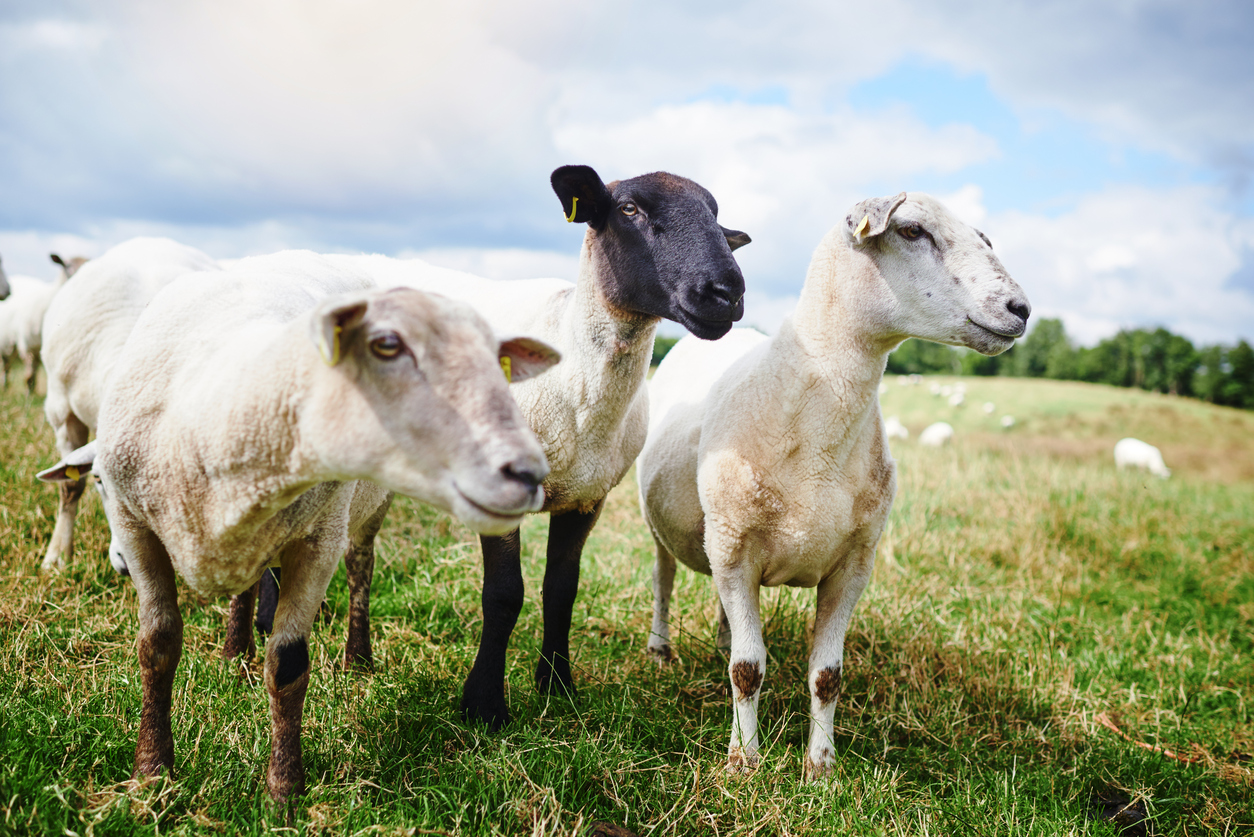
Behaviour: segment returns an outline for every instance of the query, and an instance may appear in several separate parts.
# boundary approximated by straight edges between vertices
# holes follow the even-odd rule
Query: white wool
[[[919,439],[920,445],[932,447],[940,447],[949,443],[954,435],[953,427],[944,421],[931,424],[920,433]]]
[[[1171,472],[1164,463],[1160,450],[1156,447],[1138,439],[1129,437],[1120,440],[1114,447],[1113,452],[1116,465],[1118,469],[1133,468],[1143,469],[1163,479],[1170,477]]]

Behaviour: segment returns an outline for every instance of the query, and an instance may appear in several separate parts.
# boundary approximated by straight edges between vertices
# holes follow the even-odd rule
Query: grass
[[[328,592],[336,618],[315,630],[304,735],[309,791],[291,824],[270,809],[263,793],[269,734],[264,690],[219,662],[226,603],[183,593],[186,641],[175,694],[176,778],[140,784],[129,782],[139,703],[134,592],[105,561],[107,531],[95,496],[84,501],[74,566],[54,577],[36,572],[55,514],[55,494],[31,478],[55,459],[38,403],[12,388],[0,395],[0,795],[0,834],[589,834],[594,821],[614,822],[642,835],[1030,835],[1122,833],[1098,812],[1125,805],[1126,834],[1239,834],[1254,824],[1254,416],[1174,398],[1071,383],[968,378],[967,406],[953,411],[922,388],[890,382],[884,412],[899,414],[914,433],[938,417],[959,431],[954,446],[936,451],[896,441],[900,489],[870,587],[857,607],[847,644],[844,692],[836,715],[839,767],[830,782],[801,784],[808,704],[804,681],[814,591],[775,588],[762,594],[769,662],[761,702],[765,762],[752,777],[728,776],[722,768],[731,717],[725,658],[714,649],[714,599],[708,579],[680,569],[672,613],[680,663],[660,669],[643,655],[650,613],[651,542],[638,515],[631,477],[613,493],[587,548],[572,640],[579,699],[539,696],[530,683],[540,641],[539,593],[545,520],[532,518],[523,530],[528,599],[512,643],[507,691],[516,722],[497,736],[461,723],[455,706],[478,639],[480,565],[476,541],[455,521],[408,501],[399,501],[382,535],[373,604],[377,671],[365,677],[339,671],[347,594],[339,577]],[[1176,475],[1169,481],[1114,470],[1109,447],[1123,434],[1157,442]],[[995,425],[1003,411],[1018,419],[1010,432]],[[987,399],[1000,406],[990,419],[978,407]]]

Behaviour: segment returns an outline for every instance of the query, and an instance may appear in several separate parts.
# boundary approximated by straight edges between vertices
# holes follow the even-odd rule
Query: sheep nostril
[[[501,470],[507,477],[516,480],[533,489],[540,485],[547,475],[548,469],[537,462],[529,459],[523,459],[505,464]]]
[[[1030,306],[1023,302],[1017,300],[1013,300],[1005,304],[1008,310],[1017,317],[1026,323],[1030,315],[1031,310]]]

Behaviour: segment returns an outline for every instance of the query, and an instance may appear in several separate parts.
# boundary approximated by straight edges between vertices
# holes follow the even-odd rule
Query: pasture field
[[[844,688],[837,714],[839,765],[830,781],[800,782],[809,705],[804,683],[813,590],[769,589],[761,597],[769,659],[761,702],[765,760],[753,776],[728,775],[723,768],[731,714],[725,657],[713,647],[715,601],[709,580],[680,568],[673,609],[677,664],[661,669],[644,655],[651,605],[652,545],[636,505],[632,476],[613,493],[586,551],[572,641],[579,697],[544,697],[531,684],[540,638],[543,519],[532,518],[523,530],[528,598],[511,645],[508,694],[515,721],[499,735],[462,723],[456,704],[478,640],[480,564],[476,540],[450,518],[399,500],[380,539],[373,607],[377,668],[367,676],[340,671],[347,592],[339,575],[328,592],[334,618],[315,629],[304,739],[309,790],[288,823],[263,798],[269,727],[264,688],[219,660],[227,604],[184,593],[185,649],[175,688],[176,777],[141,784],[129,782],[139,706],[134,589],[106,562],[107,528],[93,493],[83,501],[76,562],[62,574],[42,577],[37,570],[55,513],[55,492],[34,482],[33,472],[56,461],[38,403],[12,387],[0,396],[0,834],[310,834],[587,835],[605,821],[644,835],[1189,835],[1254,833],[1254,415],[1142,392],[1052,381],[966,378],[967,404],[959,409],[890,377],[882,401],[913,431],[911,440],[894,442],[900,489],[871,583],[855,612],[846,648]],[[1175,474],[1169,481],[1114,470],[1110,448],[1124,434],[1157,443]],[[948,449],[921,450],[912,439],[936,418],[954,423],[958,437]],[[1004,412],[1017,418],[1009,432],[996,425]]]

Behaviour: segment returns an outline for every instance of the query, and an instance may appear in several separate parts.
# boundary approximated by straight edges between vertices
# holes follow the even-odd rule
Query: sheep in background
[[[88,260],[83,257],[76,257],[67,262],[54,252],[49,258],[60,267],[56,282],[47,282],[31,277],[16,275],[8,278],[12,294],[0,304],[0,361],[4,367],[0,375],[0,386],[7,384],[9,369],[17,362],[21,362],[25,368],[24,379],[29,393],[34,395],[41,353],[43,318],[54,296],[70,277]]]
[[[965,401],[965,396],[963,392],[954,392],[948,399],[949,406],[954,407],[959,407],[963,405]]]
[[[885,420],[885,434],[890,439],[898,438],[903,440],[909,438],[909,431],[900,421],[898,416],[892,415]]]
[[[1010,429],[1015,425],[1016,421],[1014,417],[1010,415],[1003,415],[1000,420],[1000,424],[1003,429]]]
[[[241,594],[251,589],[268,565],[281,564],[283,581],[264,670],[273,728],[267,790],[275,800],[289,801],[305,789],[300,727],[311,670],[308,634],[339,559],[382,521],[394,491],[433,503],[485,535],[509,532],[544,501],[540,484],[549,471],[542,450],[511,395],[502,365],[520,382],[552,366],[558,355],[543,342],[528,338],[499,338],[468,305],[409,289],[382,291],[362,272],[346,271],[311,253],[282,253],[239,262],[231,271],[186,275],[157,294],[133,326],[99,410],[94,459],[70,473],[65,461],[40,477],[77,480],[86,465],[100,476],[106,511],[135,583],[140,623],[138,643],[143,699],[135,758],[135,775],[157,776],[175,765],[170,710],[183,632],[174,572],[199,595]]]
[[[1170,477],[1171,471],[1166,467],[1159,449],[1154,446],[1135,438],[1128,437],[1120,440],[1114,447],[1113,453],[1117,469],[1134,468],[1144,469],[1164,480]]]
[[[922,446],[935,447],[941,447],[949,443],[954,435],[953,427],[944,421],[931,424],[920,433],[919,442]]]
[[[796,310],[772,339],[740,328],[714,344],[682,339],[662,361],[651,383],[650,433],[638,462],[641,503],[656,546],[654,615],[648,647],[656,657],[670,659],[669,606],[677,560],[714,578],[731,647],[728,671],[733,695],[733,719],[727,763],[730,770],[750,770],[759,759],[757,707],[766,661],[758,603],[760,585],[818,586],[818,601],[809,671],[811,726],[803,770],[811,778],[829,773],[834,763],[833,718],[842,674],[844,638],[853,609],[870,577],[875,551],[895,493],[895,466],[888,451],[876,392],[890,352],[909,336],[970,347],[989,355],[1005,351],[1024,333],[1030,309],[1022,290],[1007,274],[985,238],[927,195],[867,199],[826,235],[814,253]]]
[[[7,276],[0,263],[0,301],[7,299],[11,291]]]
[[[994,402],[985,402],[982,408],[984,413],[990,415],[995,412],[996,408]]]

